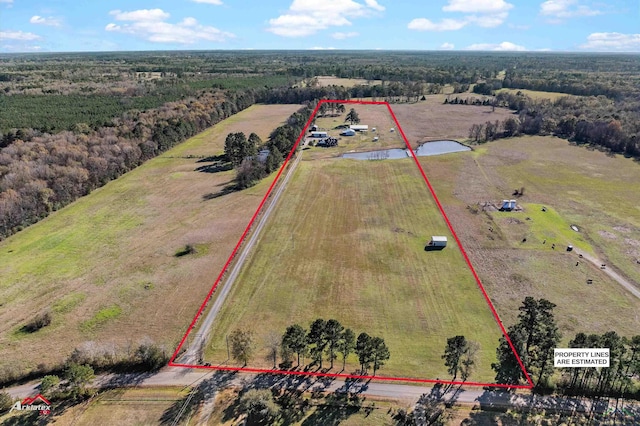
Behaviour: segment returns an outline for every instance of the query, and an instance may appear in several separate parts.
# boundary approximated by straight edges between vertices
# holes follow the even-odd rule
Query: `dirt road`
[[[640,299],[640,289],[631,282],[620,275],[610,268],[605,267],[602,271],[617,282],[626,289],[633,295],[639,299]],[[588,254],[583,252],[577,253],[582,256],[582,258],[588,261],[600,269],[603,263],[601,260],[594,257]]]
[[[302,150],[300,150],[293,161],[289,163],[289,168],[284,177],[277,186],[271,198],[267,203],[262,215],[259,220],[249,239],[242,249],[227,277],[216,290],[218,294],[216,299],[213,305],[206,315],[201,323],[197,333],[195,333],[190,345],[187,350],[176,362],[184,364],[196,364],[200,357],[201,350],[207,342],[214,321],[225,301],[246,260],[258,239],[262,230],[267,222],[302,157]],[[306,146],[306,140],[302,140],[302,147]]]

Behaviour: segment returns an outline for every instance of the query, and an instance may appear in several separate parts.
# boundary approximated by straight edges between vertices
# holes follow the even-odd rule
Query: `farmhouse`
[[[368,131],[368,125],[351,125],[350,128],[351,129],[358,132],[364,132]]]

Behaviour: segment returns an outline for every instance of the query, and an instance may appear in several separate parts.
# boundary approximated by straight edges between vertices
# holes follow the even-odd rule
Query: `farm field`
[[[249,190],[224,195],[224,189],[235,178],[235,172],[204,173],[196,170],[211,163],[199,161],[206,157],[221,154],[227,132],[255,132],[264,139],[292,113],[298,109],[299,105],[260,106],[256,105],[226,120],[63,209],[0,243],[0,373],[30,371],[40,364],[50,367],[62,362],[75,347],[92,340],[98,348],[122,348],[148,338],[172,351],[213,280],[270,184],[271,177]],[[52,324],[32,334],[20,332],[20,328],[39,313],[49,310],[53,316]],[[195,245],[197,254],[179,257],[175,256],[188,244]]]
[[[272,334],[281,335],[287,326],[297,322],[306,328],[316,318],[335,318],[348,328],[384,338],[392,356],[379,375],[384,376],[431,379],[448,377],[441,357],[448,338],[459,334],[480,344],[477,371],[469,380],[491,382],[494,377],[489,365],[495,360],[495,348],[501,333],[490,310],[435,204],[416,166],[411,159],[387,161],[358,161],[342,159],[315,159],[305,151],[301,162],[214,324],[204,360],[214,365],[243,366],[227,358],[226,336],[236,329],[249,329],[255,332],[256,354],[247,367],[272,369],[274,363],[269,359],[266,341]],[[445,250],[427,252],[423,249],[432,235],[447,235],[450,243]],[[346,373],[353,373],[358,368],[357,357],[353,354],[348,359]],[[342,364],[339,359],[332,373],[340,372]]]
[[[623,335],[632,336],[640,329],[640,301],[597,268],[578,258],[577,253],[564,251],[568,244],[592,254],[636,284],[640,283],[640,265],[636,262],[640,256],[640,197],[631,182],[640,181],[640,166],[632,160],[570,145],[567,141],[551,137],[520,137],[496,141],[475,148],[473,152],[420,159],[465,247],[506,326],[516,321],[518,307],[526,296],[543,297],[556,304],[555,315],[566,344],[577,332],[598,333],[614,330]],[[514,189],[525,187],[525,194],[518,201],[525,211],[508,213],[484,211],[476,204],[510,198]],[[570,224],[576,224],[581,232],[570,230]],[[593,285],[586,284],[587,279],[593,279]],[[408,122],[404,127],[410,129],[412,124]]]
[[[474,124],[483,124],[488,121],[495,122],[496,120],[503,121],[514,113],[504,108],[497,108],[492,112],[491,106],[445,105],[443,103],[447,96],[443,95],[429,95],[426,101],[410,104],[396,104],[392,105],[393,110],[405,133],[411,145],[415,147],[418,142],[440,139],[452,139],[460,141],[469,138],[469,129]],[[462,98],[478,96],[464,93],[456,95]]]
[[[558,92],[553,92],[539,91],[524,89],[514,89],[504,88],[496,91],[496,94],[505,92],[515,94],[519,92],[536,100],[542,100],[547,99],[551,101],[555,101],[560,98],[570,96],[568,97],[576,96],[570,94]]]
[[[335,85],[336,86],[353,87],[357,85],[362,85],[375,84],[380,82],[375,80],[369,81],[365,79],[351,78],[343,78],[332,76],[318,76],[314,78],[316,78],[319,86],[323,87]]]

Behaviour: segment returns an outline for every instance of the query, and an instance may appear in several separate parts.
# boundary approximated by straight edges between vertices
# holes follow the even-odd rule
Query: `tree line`
[[[203,130],[255,103],[256,99],[252,91],[228,92],[224,97],[219,93],[204,93],[197,97],[178,102],[167,103],[162,107],[144,112],[130,111],[113,121],[111,125],[93,130],[86,124],[78,123],[74,131],[65,131],[55,134],[45,134],[32,130],[19,130],[3,137],[11,140],[0,151],[0,239],[7,237],[112,180]]]
[[[294,324],[287,327],[281,338],[269,337],[267,343],[268,355],[276,368],[278,353],[281,359],[280,368],[291,369],[295,358],[297,368],[304,364],[304,359],[308,356],[312,362],[308,366],[316,366],[323,370],[323,361],[328,360],[330,364],[329,369],[333,369],[335,360],[341,355],[343,364],[342,369],[346,369],[346,360],[353,352],[357,355],[360,365],[360,372],[365,375],[372,367],[374,376],[390,357],[390,352],[383,339],[363,332],[356,336],[355,332],[351,328],[346,328],[338,321],[334,319],[326,320],[319,318],[310,323],[309,330],[298,324]],[[248,330],[235,329],[229,336],[230,352],[234,359],[246,365],[255,355],[256,345],[254,332]]]
[[[610,348],[610,368],[581,367],[560,369],[559,377],[554,383],[552,379],[557,370],[553,367],[554,349],[558,347],[562,336],[557,327],[553,312],[556,305],[545,299],[537,299],[526,297],[519,309],[518,322],[507,328],[507,334],[534,383],[537,390],[544,391],[555,389],[569,395],[607,396],[640,398],[640,384],[637,379],[640,375],[640,334],[629,338],[621,336],[612,331],[601,334],[592,334],[578,333],[568,344],[568,348]],[[521,384],[525,379],[524,374],[504,335],[499,340],[497,351],[497,362],[491,365],[496,373],[495,382],[503,384]]]
[[[640,111],[640,102],[615,101],[602,97],[563,97],[553,102],[549,100],[534,100],[519,92],[515,93],[499,93],[490,104],[497,106],[507,107],[516,111],[516,115],[501,122],[489,122],[472,125],[469,131],[469,138],[478,143],[490,141],[505,137],[524,135],[554,135],[579,144],[588,144],[597,146],[612,152],[635,158],[640,158],[640,124],[636,111]]]
[[[278,127],[272,131],[267,142],[263,144],[259,137],[254,134],[247,139],[243,133],[230,133],[225,140],[225,154],[236,170],[236,184],[238,189],[244,189],[250,187],[279,168],[286,157],[293,148],[315,108],[315,104],[310,104],[293,113],[282,126]],[[257,155],[260,150],[269,151],[265,158],[261,158]]]

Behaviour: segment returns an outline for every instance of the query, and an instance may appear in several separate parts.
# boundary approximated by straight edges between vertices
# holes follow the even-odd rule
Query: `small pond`
[[[428,142],[421,145],[414,151],[417,156],[431,156],[457,152],[470,151],[469,147],[463,145],[458,142],[450,140],[444,140],[442,141],[438,141]],[[342,157],[359,160],[371,160],[394,159],[398,159],[410,157],[409,150],[396,148],[378,151],[351,153],[344,153]]]

